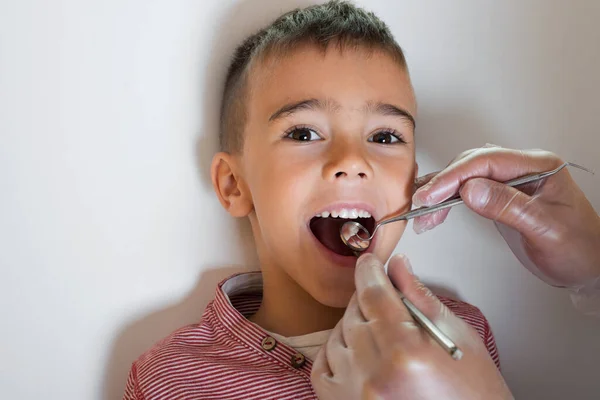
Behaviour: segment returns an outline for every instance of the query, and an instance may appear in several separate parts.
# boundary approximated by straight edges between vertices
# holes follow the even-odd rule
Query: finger
[[[354,348],[365,340],[366,332],[365,325],[366,321],[360,309],[356,293],[351,298],[341,321],[342,327],[342,337],[348,348]]]
[[[447,167],[474,153],[483,149],[492,148],[498,148],[502,147],[494,144],[486,143],[485,145],[479,148],[475,148],[464,151],[447,164]]]
[[[440,173],[442,171],[436,171],[417,178],[415,181],[415,186],[417,189],[423,186],[428,183],[431,179]],[[481,148],[473,148],[475,149],[470,149],[463,152],[449,162],[446,167],[447,167],[456,162],[462,159],[476,151],[480,150]],[[499,147],[498,145],[486,143],[482,148],[486,148]]]
[[[414,219],[413,222],[413,229],[416,234],[420,234],[432,229],[441,224],[445,221],[451,209],[447,207],[447,209],[440,210],[434,213],[422,216]]]
[[[417,189],[425,185],[426,184],[441,171],[436,171],[417,178],[415,181],[415,186]]]
[[[487,354],[487,351],[476,330],[456,315],[447,307],[424,285],[420,281],[410,270],[410,263],[406,257],[398,255],[390,260],[388,271],[391,280],[402,293],[409,300],[431,321],[447,336],[455,343],[464,350],[468,348],[471,350],[476,350]],[[434,344],[434,339],[422,331],[424,336],[430,343]],[[405,347],[411,344],[407,341],[405,341]],[[440,351],[442,348],[435,344]]]
[[[363,366],[370,365],[377,360],[381,359],[381,349],[385,349],[389,342],[398,340],[398,335],[394,334],[389,336],[366,321],[360,309],[356,293],[352,296],[341,322],[341,327],[342,337],[347,347],[344,349],[347,356],[346,360],[348,364],[353,360],[359,360]],[[348,370],[343,370],[346,375]],[[345,364],[343,368],[348,368]]]
[[[324,352],[320,351],[318,356],[314,363],[311,372],[310,378],[313,389],[318,399],[322,399],[333,398],[330,393],[335,393],[336,389],[337,389],[333,377],[323,370],[323,353]]]
[[[329,366],[329,361],[326,354],[327,342],[322,347],[313,363],[310,377],[313,388],[319,399],[331,398],[330,393],[335,393],[340,378],[343,379],[343,377],[335,377],[332,372]]]
[[[444,305],[439,300],[427,287],[423,285],[420,281],[412,272],[412,268],[410,262],[406,256],[399,254],[392,257],[388,265],[388,274],[395,287],[429,318],[433,321],[437,320],[448,311]]]
[[[363,254],[357,261],[355,272],[355,278],[356,294],[360,310],[366,321],[379,320],[389,321],[394,320],[399,323],[402,321],[410,321],[411,317],[401,301],[395,289],[385,271],[382,263],[373,254]]]
[[[355,304],[351,301],[342,320],[347,330],[343,335],[348,338],[347,343],[352,343],[349,347],[355,358],[359,357],[363,362],[375,358],[380,357],[394,345],[401,343],[406,347],[415,340],[420,340],[421,332],[410,313],[402,301],[400,296],[384,270],[383,266],[375,256],[368,254],[360,258],[357,267],[362,269],[362,278],[357,271],[357,290],[354,297],[356,300]]]
[[[468,181],[460,190],[461,196],[464,200],[465,205],[480,215],[508,226],[518,231],[527,239],[543,235],[551,229],[552,218],[545,214],[538,202],[533,201],[533,198],[515,188],[490,180],[482,178],[476,178]]]
[[[502,182],[536,172],[546,171],[557,167],[563,163],[557,156],[549,152],[534,150],[524,151],[493,147],[481,149],[456,162],[438,174],[425,185],[417,190],[413,197],[413,204],[418,207],[423,206],[431,206],[447,199],[458,193],[459,188],[468,180],[475,177],[482,177]]]
[[[328,367],[334,377],[343,374],[348,363],[348,349],[342,334],[342,324],[340,320],[331,332],[324,348],[326,358],[328,362]]]
[[[327,357],[327,342],[321,348],[313,362],[311,373],[311,380],[313,381],[313,385],[315,384],[315,380],[320,380],[324,378],[333,378],[333,373],[329,365],[329,361]]]

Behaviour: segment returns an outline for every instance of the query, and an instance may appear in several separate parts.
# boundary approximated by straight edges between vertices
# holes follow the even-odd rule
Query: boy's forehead
[[[306,98],[331,99],[330,104],[335,104],[340,107],[363,108],[369,104],[381,102],[396,103],[399,107],[406,109],[414,115],[416,111],[416,107],[413,89],[407,69],[385,51],[375,49],[334,47],[323,50],[313,45],[303,45],[293,50],[278,54],[269,54],[254,65],[249,74],[249,82],[252,108],[259,108],[255,111],[268,112],[282,103]]]

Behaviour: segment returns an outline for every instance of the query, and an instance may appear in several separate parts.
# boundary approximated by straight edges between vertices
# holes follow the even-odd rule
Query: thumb
[[[408,259],[405,255],[399,254],[391,258],[388,267],[388,274],[391,281],[395,287],[419,309],[432,320],[436,320],[443,316],[447,315],[448,311],[445,305],[443,305],[437,297],[422,283],[417,276],[412,273],[412,268]]]
[[[508,226],[520,232],[526,237],[540,234],[541,229],[547,230],[549,219],[545,218],[543,210],[533,198],[517,189],[495,181],[482,178],[475,178],[466,182],[460,190],[460,194],[466,206],[482,216]]]

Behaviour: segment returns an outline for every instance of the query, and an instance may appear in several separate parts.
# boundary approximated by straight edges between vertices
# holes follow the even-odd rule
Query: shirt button
[[[292,355],[291,360],[291,364],[294,368],[298,369],[305,365],[306,360],[304,355],[300,353],[295,353],[297,354]]]
[[[268,336],[264,338],[263,339],[261,344],[263,349],[269,351],[273,350],[276,346],[277,343],[275,339],[269,336]]]

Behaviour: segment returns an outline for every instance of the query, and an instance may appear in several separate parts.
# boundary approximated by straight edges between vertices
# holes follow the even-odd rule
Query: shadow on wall
[[[500,131],[494,131],[492,126],[479,116],[484,113],[480,113],[475,105],[463,104],[458,108],[456,104],[446,105],[438,102],[425,100],[420,103],[418,126],[415,136],[418,162],[423,155],[433,162],[435,168],[442,169],[461,153],[470,149],[483,147],[487,143],[494,144],[505,147],[511,147],[512,143],[507,143]],[[466,213],[465,216],[478,234],[486,236],[486,240],[497,241],[502,239],[493,226],[492,222],[478,216],[474,213]],[[451,237],[447,240],[455,241],[458,246],[465,246],[460,237]],[[422,169],[418,172],[420,176],[433,172]],[[456,213],[451,210],[451,214]]]
[[[213,37],[206,75],[199,93],[203,102],[203,122],[195,151],[198,171],[202,184],[211,187],[210,166],[213,154],[218,150],[218,141],[220,102],[226,71],[235,48],[249,35],[266,25],[286,11],[316,3],[308,0],[250,0],[238,2],[221,16],[220,28]],[[129,324],[122,329],[115,340],[105,369],[103,387],[103,400],[113,400],[122,398],[128,373],[132,362],[155,343],[175,330],[191,322],[199,320],[206,304],[213,298],[217,284],[226,277],[234,273],[249,270],[241,266],[202,266],[202,272],[194,289],[180,302],[148,315]],[[251,260],[254,256],[254,247],[246,244],[252,242],[248,221],[239,221],[236,225],[246,260]],[[202,57],[207,57],[203,52]]]
[[[491,143],[505,147],[510,147],[510,143],[502,143],[502,135],[498,132],[490,131],[491,127],[478,117],[477,108],[464,105],[458,109],[453,105],[438,105],[433,101],[429,103],[420,99],[422,104],[419,110],[418,128],[415,134],[417,153],[425,154],[440,167],[445,167],[448,163],[465,150],[482,147],[487,143]],[[432,171],[420,171],[419,175],[423,175]]]

